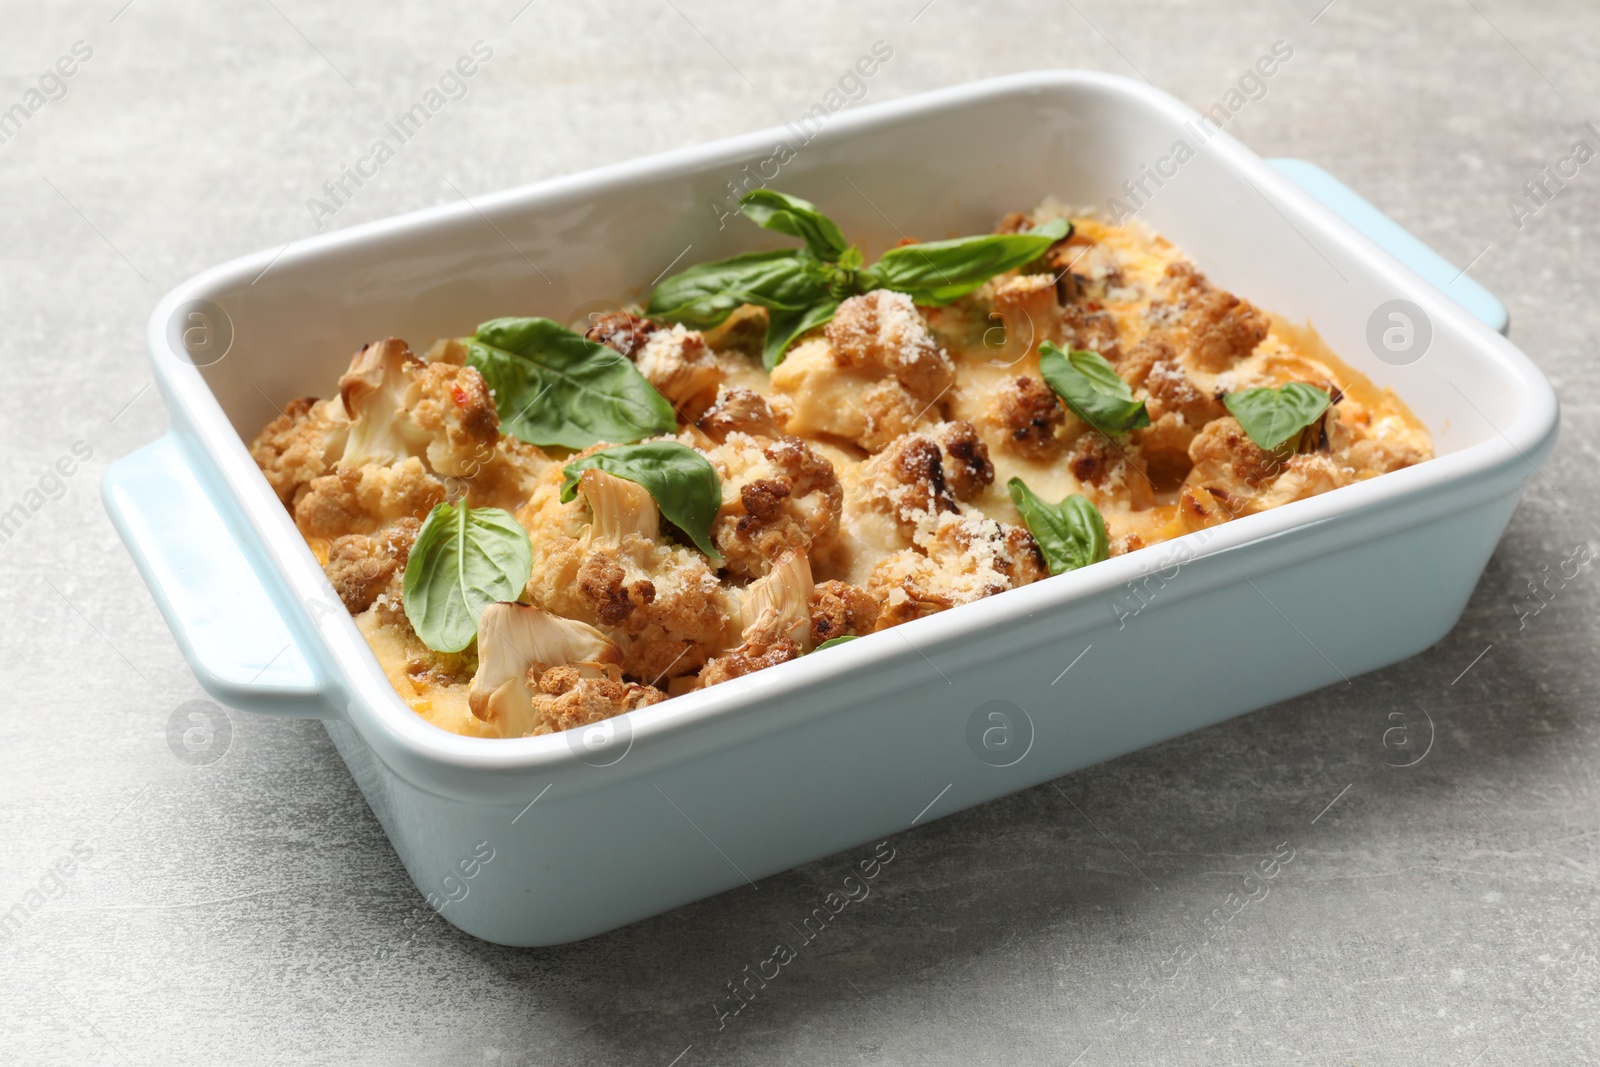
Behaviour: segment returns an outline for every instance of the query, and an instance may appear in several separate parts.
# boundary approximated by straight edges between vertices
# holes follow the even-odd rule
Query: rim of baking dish
[[[769,128],[374,221],[245,256],[203,272],[174,288],[158,303],[149,320],[148,342],[157,380],[179,417],[173,423],[199,462],[212,462],[232,505],[257,541],[245,549],[272,564],[262,582],[287,587],[271,590],[298,641],[319,643],[302,649],[326,691],[329,714],[345,718],[389,763],[440,764],[462,771],[548,772],[579,761],[562,734],[504,740],[468,737],[434,726],[412,710],[395,691],[348,613],[309,611],[308,603],[332,595],[328,580],[197,368],[173,352],[165,330],[169,315],[184,302],[226,293],[270,267],[368,243],[393,232],[473,221],[485,210],[520,205],[531,199],[629,183],[637,178],[691,170],[735,150],[762,151],[783,131]],[[1288,208],[1321,240],[1364,262],[1396,290],[1465,332],[1519,390],[1517,416],[1507,425],[1482,441],[1416,466],[1213,527],[1192,558],[1197,560],[1360,512],[1501,467],[1527,463],[1549,444],[1559,416],[1551,385],[1524,354],[1327,210],[1226,132],[1206,142],[1280,210]],[[1196,541],[1191,534],[894,628],[902,641],[875,634],[815,657],[808,656],[628,713],[634,748],[661,742],[707,723],[755,709],[776,690],[804,689],[841,675],[867,676],[879,667],[941,650],[966,637],[1070,607],[1148,575],[1155,550]],[[1142,82],[1098,72],[1046,70],[985,80],[841,112],[819,137],[857,133],[910,116],[1046,87],[1090,87],[1129,96],[1180,124],[1200,117],[1180,101]],[[798,720],[788,718],[767,728],[783,728]],[[201,472],[215,498],[218,485]]]

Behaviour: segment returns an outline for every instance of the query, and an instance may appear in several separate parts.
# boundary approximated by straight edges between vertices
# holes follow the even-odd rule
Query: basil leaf
[[[1039,257],[1055,242],[1071,234],[1072,224],[1066,219],[1055,219],[1024,234],[992,234],[905,246],[889,250],[866,273],[871,284],[908,293],[918,303],[927,306],[943,306],[978,289],[989,278],[1024,265]]]
[[[434,507],[422,525],[409,554],[402,581],[404,610],[418,638],[431,649],[442,652],[459,652],[472,642],[483,610],[492,603],[516,600],[522,593],[531,575],[532,555],[528,534],[509,512],[495,508],[476,509],[442,503]]]
[[[857,639],[861,635],[855,635],[847,634],[828,639],[817,645],[812,651],[814,653],[846,643]]]
[[[1075,414],[1099,431],[1108,435],[1124,433],[1151,425],[1144,402],[1134,400],[1129,386],[1102,356],[1092,351],[1064,352],[1050,341],[1039,345],[1041,374],[1045,380]]]
[[[1042,552],[1050,574],[1054,575],[1102,561],[1109,557],[1107,526],[1099,510],[1083,494],[1072,494],[1056,505],[1049,505],[1036,495],[1016,476],[1008,481],[1009,494]]]
[[[608,347],[593,342],[546,318],[500,318],[481,324],[475,335],[467,340],[467,362],[481,373],[495,396],[502,430],[535,445],[582,449],[603,441],[623,443],[677,430],[675,410],[626,357]]]
[[[663,516],[684,532],[701,552],[714,559],[719,559],[709,532],[722,503],[720,476],[707,459],[694,449],[675,441],[652,441],[612,448],[570,462],[563,469],[564,478],[560,498],[564,503],[575,498],[579,476],[584,469],[597,469],[640,485],[650,492]]]
[[[787,349],[794,340],[807,331],[831,321],[839,305],[840,300],[827,300],[801,312],[769,311],[769,323],[763,351],[763,361],[769,373],[782,360]]]
[[[1318,388],[1300,382],[1290,382],[1279,388],[1258,387],[1226,395],[1223,401],[1225,406],[1258,446],[1269,451],[1276,450],[1294,438],[1319,418],[1332,402],[1329,394]]]
[[[808,201],[762,187],[747,194],[740,200],[743,214],[764,228],[802,238],[813,256],[825,261],[837,261],[846,250],[847,243],[837,225]]]
[[[827,294],[830,280],[821,263],[803,249],[784,249],[765,252],[747,253],[724,260],[695,265],[661,282],[652,292],[645,312],[649,317],[681,323],[692,328],[707,329],[722,323],[734,310],[747,303],[778,310],[798,310],[812,306]]]

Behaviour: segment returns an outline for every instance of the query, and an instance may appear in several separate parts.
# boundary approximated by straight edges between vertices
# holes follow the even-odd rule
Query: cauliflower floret
[[[841,367],[827,341],[815,339],[798,343],[772,372],[771,383],[786,405],[785,432],[801,436],[823,434],[848,440],[868,451],[878,451],[899,435],[938,420],[940,414],[933,403],[920,400],[894,377],[880,378],[878,368]]]
[[[933,522],[940,512],[956,512],[958,507],[948,485],[939,442],[924,434],[905,434],[860,465],[857,478],[846,498],[846,512],[876,511],[892,519],[899,531],[901,544],[908,544],[918,529]]]
[[[643,345],[634,349],[633,355],[639,370],[650,383],[675,406],[683,420],[692,422],[712,404],[725,375],[701,333],[678,324],[656,329],[648,334]]]
[[[714,441],[721,442],[730,434],[736,432],[762,437],[775,438],[782,434],[780,420],[765,397],[751,389],[740,386],[729,387],[724,385],[719,387],[714,404],[697,420],[696,426]]]
[[[372,462],[386,465],[406,456],[426,457],[432,472],[449,477],[473,477],[492,456],[498,439],[498,416],[486,383],[476,369],[447,362],[426,363],[413,355],[403,341],[393,338],[362,347],[340,380],[340,396],[352,423],[341,462],[351,466]]]
[[[1133,432],[1132,439],[1146,461],[1153,483],[1170,488],[1183,480],[1192,465],[1187,452],[1196,434],[1208,423],[1227,414],[1225,408],[1213,392],[1203,387],[1179,360],[1169,339],[1156,331],[1134,346],[1118,368],[1130,383],[1136,398],[1144,400],[1152,425]]]
[[[251,454],[280,500],[290,509],[309,481],[328,472],[344,450],[350,427],[341,401],[304,398],[293,401],[257,435],[250,448]]]
[[[1246,514],[1252,514],[1325,492],[1349,481],[1326,453],[1278,455],[1258,447],[1233,417],[1227,415],[1210,423],[1196,436],[1189,450],[1194,467],[1185,483],[1178,513],[1192,529]]]
[[[863,585],[873,566],[885,553],[910,546],[917,531],[936,522],[939,513],[959,510],[948,483],[940,443],[922,432],[902,435],[877,454],[841,472],[844,491],[839,537],[835,549],[818,560],[825,576]]]
[[[478,637],[479,663],[467,697],[472,715],[495,726],[500,737],[513,737],[546,734],[597,721],[665,699],[665,694],[655,688],[621,682],[621,654],[615,644],[596,628],[520,603],[497,603],[486,608],[480,620]]]
[[[324,570],[346,609],[353,615],[366,610],[380,593],[389,592],[397,601],[400,594],[400,578],[422,523],[417,518],[404,518],[374,534],[349,534],[333,539]]]
[[[870,451],[878,451],[898,436],[942,417],[936,405],[954,382],[954,366],[907,295],[886,290],[878,290],[843,301],[821,338],[798,344],[772,373],[772,385],[791,404],[785,429],[791,434],[806,435],[821,433],[847,439]]]
[[[1002,439],[1011,450],[1023,456],[1035,459],[1044,459],[1060,452],[1062,447],[1057,438],[1057,432],[1064,423],[1066,412],[1054,391],[1040,377],[1025,375],[1004,382],[996,391],[982,421],[997,427]]]
[[[943,422],[929,431],[929,436],[940,444],[942,451],[942,464],[947,484],[956,499],[966,503],[993,483],[995,474],[986,443],[981,439],[972,423],[961,420]]]
[[[876,377],[894,376],[916,399],[931,402],[954,382],[954,364],[932,335],[909,295],[881,288],[843,301],[824,331],[838,366],[876,370]]]
[[[769,573],[742,591],[738,598],[738,619],[741,629],[741,645],[711,659],[700,674],[699,685],[708,686],[798,657],[809,649],[812,629],[810,606],[814,588],[809,561],[803,552],[787,552],[776,562]]]
[[[620,681],[607,677],[586,677],[574,666],[559,666],[539,672],[530,669],[529,682],[533,688],[532,707],[535,725],[528,733],[536,735],[581,727],[666,700],[666,693],[652,686]]]
[[[1175,344],[1191,368],[1210,373],[1222,372],[1249,355],[1268,334],[1270,324],[1267,316],[1248,302],[1215,287],[1190,263],[1180,260],[1169,264],[1165,271],[1160,298],[1152,303],[1147,316],[1159,324],[1173,324]]]
[[[838,580],[831,580],[815,585],[811,599],[811,641],[813,648],[828,640],[847,635],[860,635],[873,631],[879,610],[876,600],[863,589]]]
[[[541,479],[528,504],[516,516],[529,533],[533,551],[533,571],[527,590],[531,602],[556,614],[602,628],[620,645],[626,675],[655,684],[695,672],[713,652],[727,646],[727,601],[719,579],[698,550],[659,540],[659,512],[648,490],[599,470],[582,471],[575,499],[565,503],[559,500],[563,474],[554,464]]]
[[[1048,573],[1036,543],[1026,529],[976,515],[962,515],[942,512],[933,528],[917,534],[915,547],[896,552],[874,567],[866,588],[881,604],[876,626],[878,630],[1040,580]]]
[[[436,504],[446,500],[446,487],[428,472],[420,459],[412,457],[386,467],[371,462],[361,466],[336,465],[332,472],[313,479],[294,505],[294,521],[304,536],[332,539],[349,533],[372,533],[403,518],[423,519]]]
[[[1092,429],[1080,434],[1068,459],[1068,469],[1081,484],[1085,495],[1103,510],[1113,506],[1124,506],[1135,511],[1144,511],[1154,506],[1154,487],[1143,459],[1126,445]]]
[[[618,309],[600,316],[585,332],[586,339],[611,348],[630,359],[644,346],[650,335],[660,327],[658,323],[635,315],[625,310]]]
[[[1094,351],[1113,364],[1121,358],[1116,321],[1110,314],[1103,311],[1087,311],[1082,304],[1069,304],[1063,309],[1061,331],[1064,344],[1070,349]]]
[[[809,552],[826,549],[837,535],[843,494],[834,466],[798,438],[763,439],[737,432],[729,434],[724,443],[704,452],[722,479],[723,502],[712,528],[712,537],[729,573],[755,578],[768,573],[773,562],[787,551]]]

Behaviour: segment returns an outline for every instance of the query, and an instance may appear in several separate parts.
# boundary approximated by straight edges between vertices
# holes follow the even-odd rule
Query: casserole
[[[419,719],[399,699],[242,442],[290,396],[330,393],[343,361],[320,358],[387,334],[449,337],[508,309],[568,320],[598,293],[623,302],[686,251],[706,260],[749,248],[748,233],[716,227],[715,206],[746,163],[771,156],[778,129],[350,229],[223,265],[173,290],[152,313],[149,339],[156,380],[173,415],[168,436],[115,464],[103,485],[106,504],[202,685],[221,701],[241,709],[321,718],[419,889],[461,930],[504,944],[543,945],[578,939],[1403,658],[1433,644],[1457,619],[1527,480],[1554,443],[1558,411],[1549,385],[1522,353],[1224,133],[1214,133],[1140,209],[1142,219],[1184,249],[1218,284],[1319,330],[1331,347],[1380,386],[1393,386],[1434,434],[1436,460],[1138,551],[566,734],[491,741],[450,735]],[[966,86],[843,114],[785,165],[784,187],[837,208],[840,225],[883,246],[904,231],[974,233],[1007,208],[1047,193],[1099,205],[1195,129],[1195,114],[1142,83],[1092,73],[1041,72]],[[1381,337],[1398,299],[1416,345],[1402,355],[1367,344],[1371,324]]]

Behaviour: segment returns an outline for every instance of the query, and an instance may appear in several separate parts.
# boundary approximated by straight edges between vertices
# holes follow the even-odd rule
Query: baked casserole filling
[[[1429,433],[1402,401],[1341,361],[1309,326],[1294,326],[1213,285],[1175,248],[1134,221],[1117,227],[1047,202],[1001,220],[992,236],[899,246],[869,268],[812,204],[776,193],[746,199],[751,220],[806,241],[806,247],[699,266],[658,287],[647,305],[600,314],[570,330],[544,319],[500,319],[418,354],[394,337],[363,346],[340,381],[339,396],[295,400],[257,436],[250,449],[404,702],[437,727],[467,735],[510,738],[576,728],[1085,565],[1421,462],[1433,455]]]

